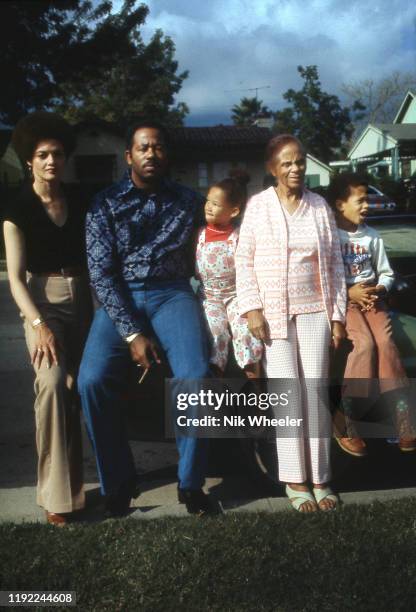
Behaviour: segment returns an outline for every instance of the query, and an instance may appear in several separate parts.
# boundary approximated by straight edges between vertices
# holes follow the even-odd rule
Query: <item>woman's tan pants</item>
[[[36,398],[35,403],[36,439],[38,463],[37,503],[50,512],[63,513],[69,512],[82,508],[85,503],[83,484],[82,451],[80,421],[80,406],[76,388],[77,372],[89,323],[89,292],[86,280],[80,277],[51,277],[28,275],[28,287],[34,301],[56,338],[58,345],[58,365],[51,364],[49,369],[44,359],[39,367],[34,367],[36,375],[34,386]],[[25,319],[24,326],[27,345],[31,356],[35,348],[38,333]]]

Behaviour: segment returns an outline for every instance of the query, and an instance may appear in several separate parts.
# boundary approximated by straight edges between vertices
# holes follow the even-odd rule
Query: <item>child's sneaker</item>
[[[367,448],[365,443],[363,439],[359,437],[336,437],[336,440],[342,450],[343,450],[347,453],[356,457],[363,457],[367,455]]]
[[[396,409],[396,415],[399,439],[399,449],[404,452],[411,452],[416,450],[416,439],[414,429],[412,425],[408,405],[404,400],[400,400],[397,404]]]
[[[396,420],[399,439],[399,449],[404,452],[411,452],[416,450],[416,443],[415,430],[412,423],[410,410],[407,402],[403,397],[397,401],[396,408]]]
[[[416,438],[404,437],[400,437],[399,440],[399,449],[403,452],[411,452],[416,450]]]
[[[333,416],[333,427],[335,438],[341,449],[345,452],[356,457],[363,457],[367,455],[367,448],[363,439],[359,437],[354,427],[350,418],[345,415],[342,411],[338,409]]]

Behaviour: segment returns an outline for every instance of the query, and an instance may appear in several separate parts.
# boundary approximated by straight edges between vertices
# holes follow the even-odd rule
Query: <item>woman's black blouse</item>
[[[77,267],[86,268],[85,239],[84,235],[86,207],[69,189],[63,186],[68,208],[68,218],[62,227],[57,226],[48,216],[39,198],[34,191],[31,184],[25,184],[16,199],[6,209],[5,219],[15,224],[24,233],[26,252],[26,267],[29,272],[36,273],[54,272],[67,267]]]

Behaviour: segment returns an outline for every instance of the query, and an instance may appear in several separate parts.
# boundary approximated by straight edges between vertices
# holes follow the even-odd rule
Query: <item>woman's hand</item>
[[[338,321],[332,321],[331,327],[332,339],[331,343],[335,350],[339,348],[343,340],[346,336],[345,325]]]
[[[58,365],[58,359],[57,352],[59,344],[53,333],[46,323],[43,323],[36,326],[35,330],[37,335],[35,348],[32,354],[31,364],[40,369],[42,361],[45,360],[48,369],[51,365],[51,364]]]
[[[262,310],[258,309],[247,312],[248,327],[251,333],[258,339],[264,341],[268,339],[269,335],[269,329],[268,324],[265,318]]]

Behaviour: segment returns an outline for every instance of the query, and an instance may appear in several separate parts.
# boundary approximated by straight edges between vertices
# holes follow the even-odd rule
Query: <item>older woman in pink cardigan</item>
[[[291,413],[300,417],[297,434],[276,437],[280,480],[286,483],[286,493],[295,509],[301,512],[326,511],[336,509],[337,498],[328,485],[331,476],[330,467],[331,421],[326,402],[322,400],[322,390],[318,393],[316,381],[328,377],[329,348],[331,343],[337,348],[345,334],[346,287],[338,236],[332,213],[324,199],[304,188],[306,165],[306,155],[300,140],[290,135],[280,135],[270,140],[266,153],[267,168],[276,180],[277,187],[271,187],[252,197],[248,203],[241,229],[236,255],[237,291],[240,313],[248,318],[249,328],[254,335],[265,342],[264,366],[268,379],[299,379],[299,392],[292,395],[289,404]]]

